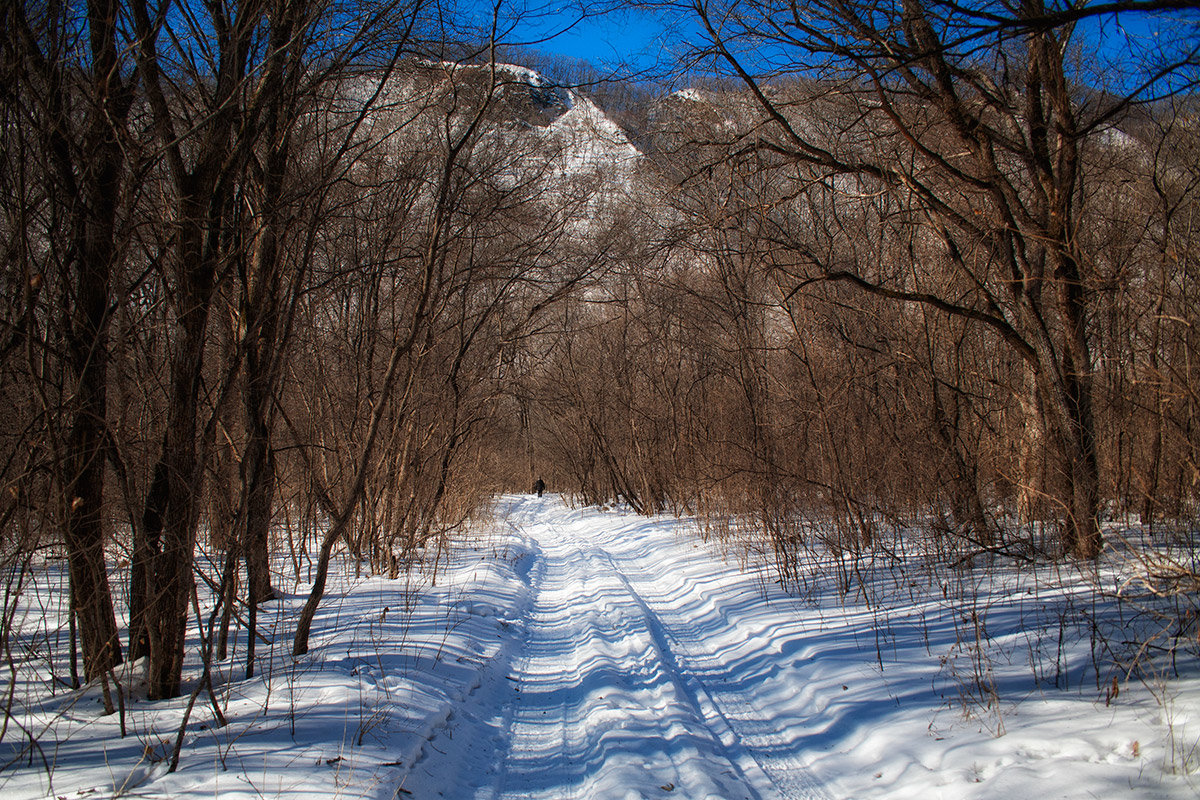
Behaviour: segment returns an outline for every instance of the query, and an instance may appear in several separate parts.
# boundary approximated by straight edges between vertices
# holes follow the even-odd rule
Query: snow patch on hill
[[[562,146],[560,161],[563,172],[569,174],[600,174],[629,175],[643,155],[632,144],[621,128],[587,97],[568,91],[571,102],[570,109],[550,125],[550,136]]]
[[[688,87],[672,93],[671,97],[690,102],[707,102],[708,99],[704,92],[696,88]]]

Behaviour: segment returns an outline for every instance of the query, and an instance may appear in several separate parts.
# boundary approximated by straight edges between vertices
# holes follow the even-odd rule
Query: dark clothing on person
[[[542,497],[545,489],[545,484],[543,480],[539,477],[536,481],[533,487],[533,491],[538,497]]]

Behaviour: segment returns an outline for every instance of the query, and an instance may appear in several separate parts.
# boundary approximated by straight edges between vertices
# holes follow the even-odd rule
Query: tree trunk
[[[276,599],[269,572],[269,533],[272,520],[276,481],[276,471],[271,428],[271,409],[278,382],[277,351],[282,347],[279,315],[281,270],[276,214],[272,208],[263,208],[264,217],[256,233],[254,250],[243,282],[241,317],[244,325],[245,383],[243,402],[247,440],[241,464],[243,490],[246,502],[242,546],[248,573],[248,602],[254,605]],[[272,167],[263,190],[262,206],[273,206],[279,203],[287,155],[285,145],[268,159]]]
[[[1017,452],[1017,513],[1019,525],[1031,525],[1041,516],[1044,499],[1047,495],[1046,474],[1046,441],[1045,418],[1041,396],[1033,369],[1027,365],[1023,365],[1023,385],[1017,393],[1017,398],[1021,416]]]
[[[71,349],[76,375],[76,412],[69,437],[68,474],[65,489],[66,517],[65,534],[76,612],[81,624],[85,679],[90,681],[121,662],[121,652],[106,568],[103,506],[107,409],[106,387],[108,358],[105,331],[108,322],[109,278],[113,249],[111,245],[114,197],[101,201],[102,219],[93,224],[105,226],[105,231],[89,230],[78,265],[77,285],[78,301],[71,339]],[[115,169],[104,170],[115,180]]]
[[[6,73],[16,79],[15,96],[37,97],[37,102],[22,105],[21,128],[28,122],[46,158],[41,175],[52,221],[63,229],[50,231],[56,242],[35,242],[36,256],[48,258],[42,269],[62,276],[62,297],[52,324],[63,340],[48,343],[53,350],[63,347],[65,452],[54,477],[62,494],[61,534],[67,550],[73,616],[81,627],[85,677],[90,680],[122,661],[106,567],[104,495],[108,413],[107,392],[108,360],[107,332],[111,317],[111,281],[121,257],[116,241],[127,145],[123,135],[134,92],[123,82],[115,0],[96,0],[86,5],[86,19],[77,26],[73,16],[83,8],[17,3],[4,5],[3,20]],[[33,27],[25,14],[32,9],[37,18]],[[86,40],[73,38],[86,29]]]
[[[271,583],[269,555],[270,551],[269,533],[272,520],[276,478],[274,454],[270,447],[269,436],[262,432],[251,434],[243,460],[244,481],[247,485],[246,525],[242,546],[248,575],[247,602],[256,605],[276,599],[277,595]]]
[[[252,313],[256,320],[257,335],[251,333],[246,344],[246,384],[243,404],[247,439],[241,463],[243,490],[245,497],[245,521],[241,544],[247,569],[247,602],[255,605],[275,599],[277,595],[271,584],[269,565],[269,534],[273,513],[276,479],[276,465],[271,440],[270,408],[276,384],[271,363],[275,344],[275,302],[260,303]]]
[[[187,607],[192,585],[192,567],[204,473],[198,458],[198,421],[199,391],[209,310],[212,296],[214,269],[211,258],[203,257],[203,203],[185,200],[181,203],[184,230],[179,234],[179,340],[171,368],[170,394],[164,448],[155,472],[166,477],[161,514],[161,550],[149,554],[149,575],[153,590],[148,599],[146,621],[150,649],[149,695],[152,700],[179,695],[184,653]],[[147,516],[160,513],[148,505]]]
[[[269,14],[271,47],[261,88],[265,100],[262,112],[262,130],[267,149],[261,179],[251,171],[248,192],[258,210],[252,218],[252,249],[243,282],[241,318],[245,327],[244,338],[246,377],[244,403],[247,441],[242,464],[242,481],[247,505],[242,546],[248,574],[247,599],[252,606],[277,598],[271,583],[269,537],[275,496],[276,466],[272,442],[271,409],[278,383],[278,361],[291,325],[279,319],[284,267],[280,239],[284,226],[281,207],[290,156],[294,84],[300,80],[302,47],[296,41],[296,31],[304,26],[307,11],[302,3],[289,3],[276,14]],[[298,291],[297,280],[291,289]]]
[[[1077,260],[1069,255],[1064,255],[1057,274],[1064,319],[1067,327],[1063,361],[1070,486],[1068,520],[1071,536],[1070,551],[1079,558],[1094,559],[1100,554],[1103,544],[1099,520],[1099,472],[1094,414],[1091,354],[1087,336],[1086,302]]]
[[[153,575],[154,561],[160,550],[167,494],[166,467],[160,459],[154,468],[144,507],[141,525],[133,528],[133,552],[131,562],[129,613],[129,658],[134,661],[150,655],[150,645],[147,615],[151,602],[151,587],[157,585]]]
[[[92,680],[121,662],[122,658],[106,567],[104,544],[104,494],[107,417],[108,329],[110,314],[112,272],[119,257],[115,241],[117,212],[125,166],[120,131],[132,102],[132,91],[120,82],[115,25],[115,4],[110,0],[89,6],[90,42],[94,65],[91,85],[93,109],[83,144],[85,154],[79,164],[81,201],[76,208],[76,304],[70,326],[69,350],[76,377],[76,410],[69,437],[68,472],[64,498],[67,505],[65,532],[76,612],[82,633],[85,679]]]

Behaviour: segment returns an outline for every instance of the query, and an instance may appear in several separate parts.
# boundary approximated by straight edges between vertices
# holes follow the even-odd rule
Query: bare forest
[[[918,550],[941,570],[987,570],[992,563],[1087,565],[1119,548],[1141,565],[1136,586],[1165,622],[1128,663],[1160,654],[1197,658],[1200,516],[1200,30],[1187,2],[1140,0],[1091,6],[1050,1],[952,4],[936,0],[686,3],[669,8],[699,31],[662,76],[634,78],[506,43],[502,16],[471,22],[420,0],[93,1],[86,4],[18,1],[3,4],[0,39],[0,562],[5,593],[0,638],[9,666],[40,659],[62,689],[99,682],[110,713],[124,701],[113,670],[142,658],[149,700],[210,693],[208,667],[247,629],[244,671],[254,673],[258,613],[278,597],[280,567],[310,588],[286,649],[304,655],[333,559],[388,577],[437,572],[444,549],[503,492],[527,492],[537,479],[578,505],[621,504],[639,514],[694,515],[726,548],[764,554],[784,588],[803,591],[815,556],[851,590],[856,560]],[[70,630],[34,648],[12,623],[26,583],[51,573],[70,606]],[[1153,47],[1096,55],[1094,37],[1138,19],[1168,21]],[[189,678],[188,630],[200,630],[202,668]],[[1109,532],[1116,520],[1145,534],[1136,542]]]

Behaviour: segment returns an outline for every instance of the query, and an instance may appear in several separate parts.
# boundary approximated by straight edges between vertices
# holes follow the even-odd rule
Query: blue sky
[[[664,38],[658,20],[645,13],[627,12],[613,13],[605,16],[584,19],[549,41],[535,45],[537,48],[587,60],[599,64],[643,60],[657,56]],[[563,16],[567,18],[548,20],[549,24],[526,26],[517,35],[539,38],[571,24],[576,18]]]
[[[640,70],[652,71],[657,67],[669,70],[674,56],[686,51],[688,42],[701,38],[696,22],[680,12],[626,9],[620,0],[503,0],[503,13],[518,21],[505,42],[529,46],[538,50],[590,61],[597,66],[623,73]],[[1141,61],[1173,38],[1175,49],[1195,40],[1197,13],[1174,12],[1163,15],[1125,14],[1117,18],[1107,17],[1102,24],[1090,19],[1075,37],[1092,39],[1094,59],[1081,65],[1086,72],[1089,67],[1098,71],[1083,80],[1128,87],[1138,84]],[[619,9],[611,12],[581,19],[577,6],[582,3]],[[467,0],[487,15],[490,5],[478,0]]]
[[[544,52],[559,54],[589,61],[599,67],[647,69],[669,61],[672,55],[685,47],[689,32],[695,31],[692,21],[664,12],[624,9],[581,19],[579,12],[566,4],[550,2],[540,14],[537,10],[526,10],[518,15],[519,21],[513,32],[504,38],[507,43],[525,45]],[[507,8],[514,9],[521,4],[516,4]]]

